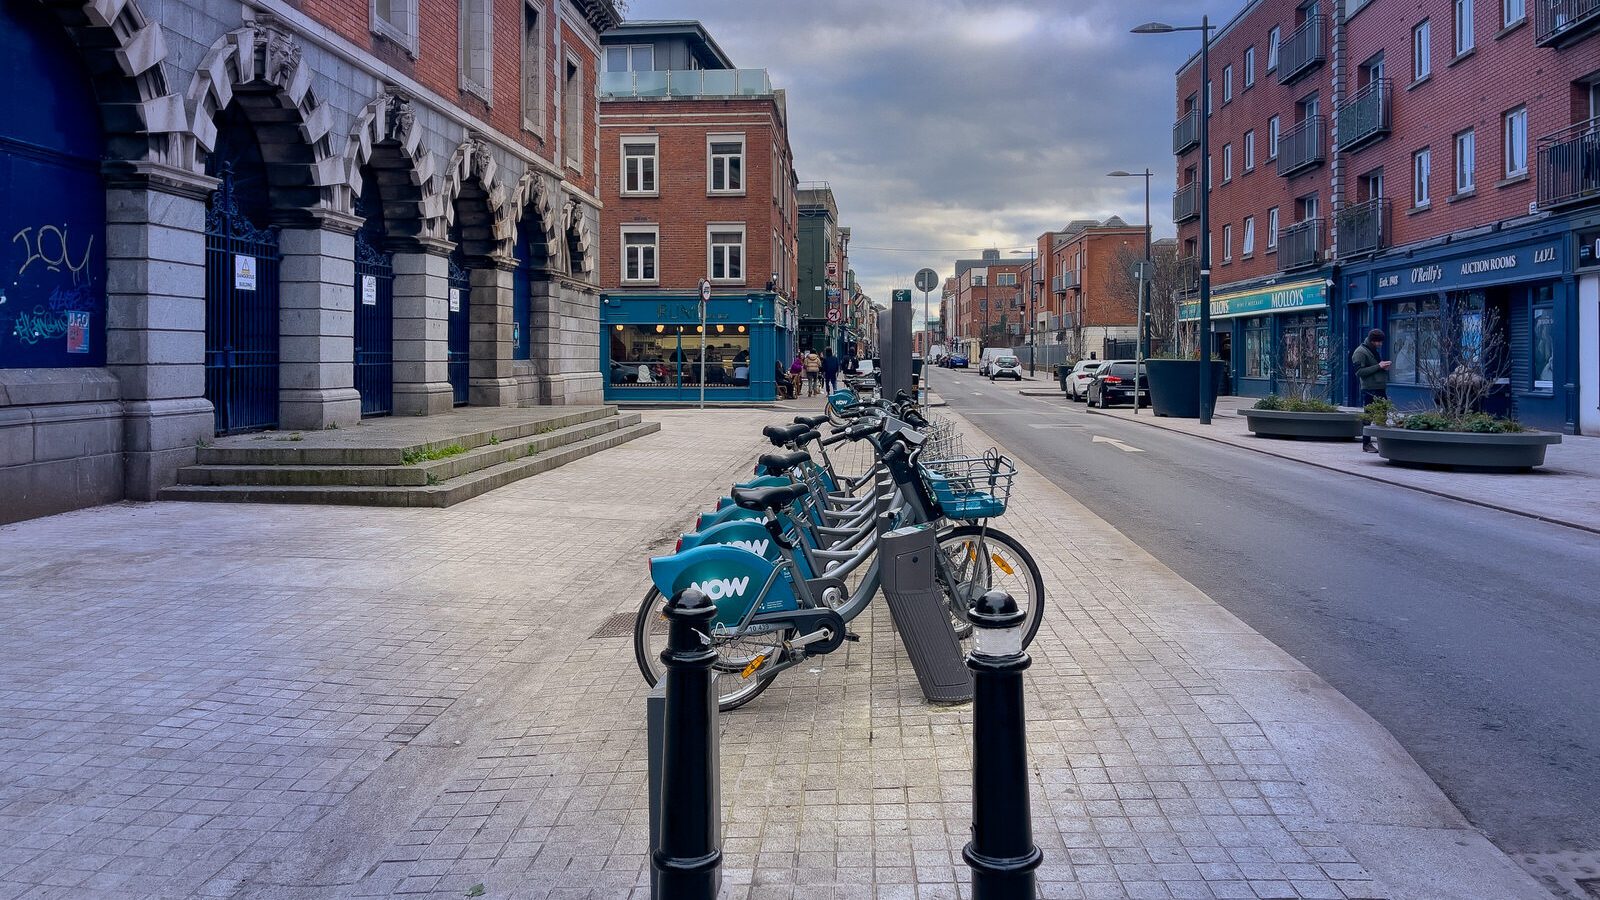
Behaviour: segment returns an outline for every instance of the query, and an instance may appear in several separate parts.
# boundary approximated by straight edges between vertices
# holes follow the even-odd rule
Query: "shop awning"
[[[1319,278],[1239,292],[1212,295],[1209,313],[1213,319],[1219,319],[1326,307],[1328,302],[1328,288],[1325,279]],[[1179,321],[1193,321],[1199,319],[1199,301],[1190,301],[1179,305]]]

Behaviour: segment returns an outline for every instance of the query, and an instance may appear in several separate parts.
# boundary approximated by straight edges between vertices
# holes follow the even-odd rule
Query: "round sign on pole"
[[[939,280],[937,273],[933,269],[925,267],[919,270],[914,277],[914,284],[917,289],[924,292],[930,292],[937,289]]]
[[[711,285],[708,279],[702,279],[699,283],[699,296],[701,301],[708,301],[711,296]]]

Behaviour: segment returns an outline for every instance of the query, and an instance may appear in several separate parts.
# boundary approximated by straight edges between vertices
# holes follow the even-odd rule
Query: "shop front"
[[[1287,393],[1294,386],[1309,384],[1318,396],[1329,396],[1329,370],[1337,371],[1337,356],[1331,349],[1328,281],[1320,277],[1217,293],[1211,298],[1212,346],[1214,354],[1224,360],[1228,384],[1224,386],[1229,393],[1255,397]],[[1192,328],[1199,319],[1199,303],[1193,300],[1179,307],[1180,324]]]
[[[1596,214],[1591,222],[1582,223],[1574,228],[1576,251],[1575,266],[1577,289],[1578,419],[1578,433],[1600,437],[1600,214]]]
[[[777,373],[792,345],[793,309],[773,292],[758,292],[733,296],[715,296],[707,302],[703,323],[698,299],[677,294],[605,294],[601,306],[603,372],[607,372],[605,399],[609,402],[699,402],[703,392],[707,403],[737,403],[771,401],[777,397]]]
[[[1511,229],[1362,263],[1347,269],[1341,277],[1349,351],[1372,326],[1387,334],[1385,354],[1392,362],[1388,396],[1402,410],[1432,407],[1436,388],[1464,358],[1481,358],[1492,384],[1484,411],[1513,417],[1531,427],[1553,431],[1574,431],[1577,402],[1577,300],[1570,274],[1569,229],[1561,221],[1549,220],[1527,228]],[[1354,403],[1359,391],[1352,372],[1345,380],[1346,402]]]

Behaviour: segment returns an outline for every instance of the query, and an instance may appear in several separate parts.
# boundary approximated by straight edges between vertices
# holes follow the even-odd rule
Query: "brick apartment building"
[[[610,399],[674,401],[700,395],[700,328],[697,290],[703,278],[710,283],[712,297],[707,309],[705,386],[709,400],[773,399],[776,364],[789,358],[795,326],[799,211],[784,92],[773,88],[765,69],[738,69],[698,21],[635,21],[602,35],[604,69],[601,85],[600,147],[610,165],[603,167],[600,194],[605,206],[600,234],[603,343]]]
[[[1595,237],[1600,226],[1600,6],[1595,0],[1381,0],[1297,3],[1290,0],[1256,0],[1216,33],[1211,50],[1211,218],[1214,348],[1228,359],[1233,386],[1242,394],[1279,390],[1289,348],[1314,345],[1330,361],[1329,396],[1349,403],[1356,393],[1343,359],[1370,326],[1387,330],[1396,370],[1391,393],[1403,405],[1429,403],[1432,342],[1442,316],[1458,316],[1468,329],[1493,321],[1510,351],[1493,405],[1543,429],[1600,431],[1600,359]],[[1194,57],[1177,73],[1178,118],[1173,128],[1178,180],[1173,209],[1183,256],[1198,256],[1200,72]]]
[[[8,89],[0,105],[0,224],[5,226],[7,283],[0,317],[0,495],[13,501],[0,517],[34,515],[127,497],[152,498],[216,435],[275,428],[319,429],[354,425],[365,416],[445,414],[454,406],[594,402],[602,397],[597,352],[597,34],[619,23],[610,0],[364,0],[75,3],[16,0],[0,7],[0,52]]]
[[[1031,262],[1027,257],[1001,257],[998,250],[984,250],[980,259],[956,260],[953,297],[941,303],[941,320],[950,322],[947,328],[953,339],[975,356],[985,347],[1015,347],[1026,332],[1019,292]],[[947,302],[949,306],[949,318],[945,319]]]
[[[1039,273],[1048,278],[1049,307],[1041,331],[1050,335],[1050,340],[1066,345],[1066,358],[1088,358],[1092,353],[1099,358],[1128,357],[1137,332],[1137,294],[1128,289],[1129,279],[1115,276],[1113,268],[1143,254],[1146,229],[1142,226],[1131,226],[1115,215],[1102,222],[1083,220],[1071,222],[1064,230],[1040,235],[1040,245],[1049,244],[1047,262]]]

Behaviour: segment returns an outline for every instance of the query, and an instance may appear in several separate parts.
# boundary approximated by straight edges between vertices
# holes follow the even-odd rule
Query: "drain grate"
[[[612,638],[631,636],[633,633],[636,614],[631,612],[621,612],[608,617],[591,636],[591,639]]]

